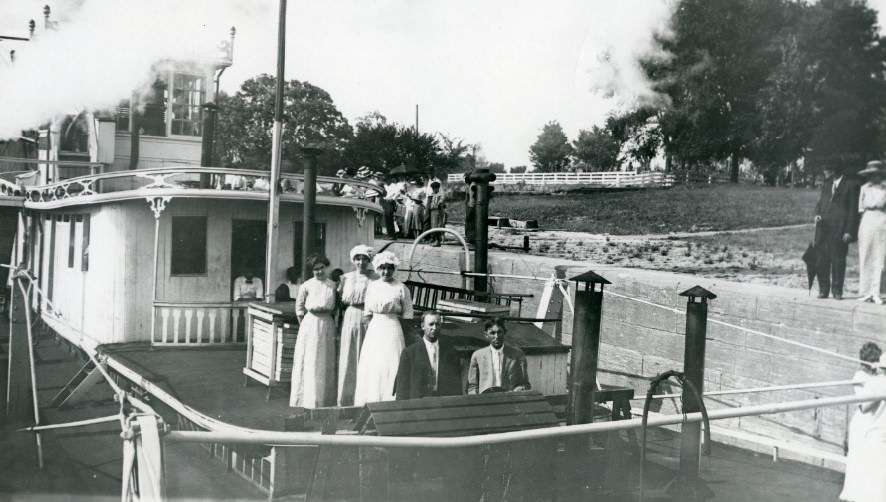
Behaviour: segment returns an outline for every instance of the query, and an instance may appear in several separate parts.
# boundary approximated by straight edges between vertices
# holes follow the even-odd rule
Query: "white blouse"
[[[866,210],[886,210],[886,184],[882,183],[875,183],[869,182],[864,184],[861,188],[859,199],[859,212],[863,212]]]

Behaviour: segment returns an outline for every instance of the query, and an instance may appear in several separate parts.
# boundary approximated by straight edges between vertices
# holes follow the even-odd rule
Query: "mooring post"
[[[603,287],[611,282],[591,270],[569,279],[576,282],[575,293],[570,371],[569,399],[567,405],[567,425],[581,424],[593,422],[593,412],[595,404],[596,376],[598,363],[603,297]],[[580,283],[584,283],[584,290],[580,288]]]
[[[703,392],[704,368],[708,301],[716,298],[715,294],[698,285],[679,294],[687,298],[685,340],[684,353],[684,377],[694,388],[700,397]],[[698,478],[700,459],[701,423],[687,423],[682,425],[679,474],[667,491],[674,499],[691,502],[705,500],[712,497],[714,493]],[[701,404],[688,385],[684,385],[682,393],[683,413],[693,413],[701,410]]]
[[[496,180],[496,175],[485,168],[476,168],[464,178],[467,184],[475,183],[477,187],[475,247],[474,268],[475,273],[482,274],[487,274],[488,238],[488,207],[493,189],[489,183]],[[473,290],[487,292],[487,276],[475,276]]]

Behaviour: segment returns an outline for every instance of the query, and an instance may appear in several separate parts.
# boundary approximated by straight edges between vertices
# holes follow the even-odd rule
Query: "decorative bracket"
[[[366,213],[367,209],[362,207],[352,207],[353,210],[358,223],[358,226],[362,228],[366,217]]]
[[[144,197],[150,206],[150,208],[154,215],[155,219],[159,219],[160,216],[172,198],[171,196],[155,196],[151,197]]]

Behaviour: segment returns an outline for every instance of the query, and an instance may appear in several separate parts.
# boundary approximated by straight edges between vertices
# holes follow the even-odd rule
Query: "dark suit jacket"
[[[509,391],[521,385],[525,391],[531,388],[528,375],[526,358],[522,351],[518,348],[504,344],[503,349],[500,381],[502,389]],[[472,355],[468,375],[467,394],[478,394],[493,386],[492,361],[492,350],[491,346],[476,350]]]
[[[859,221],[858,204],[859,191],[860,187],[857,181],[851,177],[844,175],[832,196],[834,178],[824,181],[821,189],[820,198],[816,206],[816,214],[822,218],[817,231],[818,239],[837,240],[842,239],[843,234],[849,234],[852,241],[856,240]]]
[[[429,356],[424,341],[420,340],[409,346],[401,353],[395,386],[396,399],[400,400],[434,396],[462,395],[461,367],[458,354],[453,347],[438,337],[438,346],[439,354],[437,384],[438,388],[437,393],[433,391],[434,376],[432,371]]]

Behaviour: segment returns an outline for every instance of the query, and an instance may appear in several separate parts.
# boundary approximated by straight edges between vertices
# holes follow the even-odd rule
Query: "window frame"
[[[144,137],[157,138],[190,139],[188,140],[202,139],[203,113],[203,105],[207,103],[207,94],[212,81],[207,75],[194,72],[170,70],[156,73],[154,80],[163,80],[167,85],[167,94],[163,103],[164,117],[164,136],[149,134],[139,134]],[[198,109],[196,122],[186,119],[175,119],[173,114],[174,108],[174,99],[176,76],[184,76],[202,81],[202,90],[198,91],[200,95],[199,104],[195,105],[188,104],[183,106]],[[118,126],[117,133],[131,133],[133,125],[133,103],[138,102],[134,93],[129,99],[121,101],[116,107],[118,111],[115,115],[115,122]],[[193,135],[179,134],[173,134],[173,124],[176,120],[183,121],[195,122],[200,134]],[[127,109],[127,129],[119,129],[120,119],[117,115],[120,109]]]
[[[168,277],[200,277],[208,275],[208,217],[204,215],[180,215],[171,217],[170,223],[169,266]],[[181,221],[186,219],[193,221],[202,220],[202,248],[202,272],[189,270],[187,271],[176,271],[176,253],[185,251],[176,245],[176,222]],[[194,227],[189,227],[182,231],[183,235],[194,236]]]

